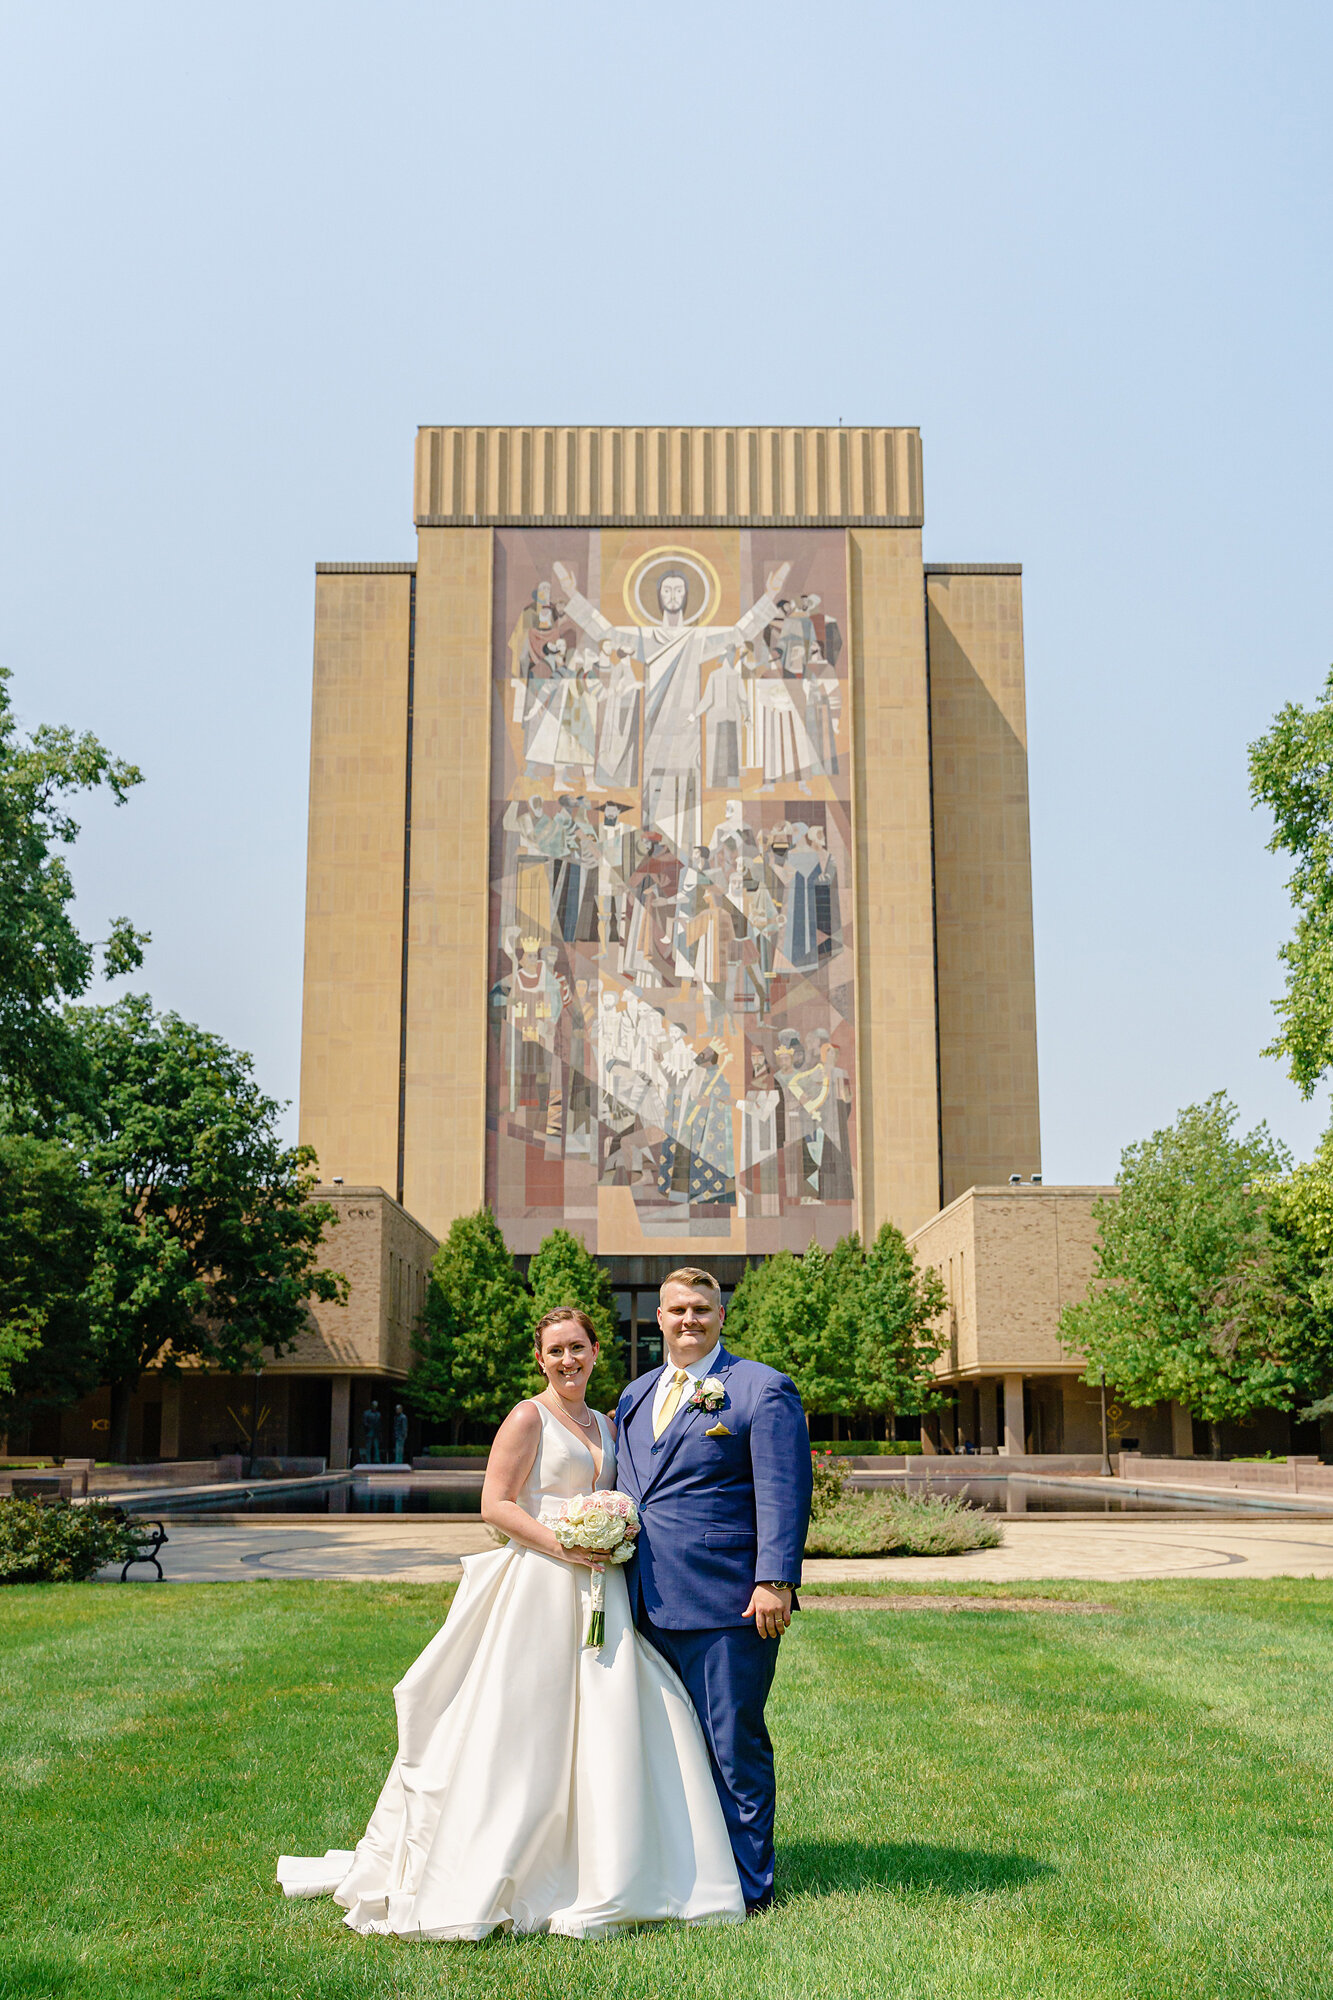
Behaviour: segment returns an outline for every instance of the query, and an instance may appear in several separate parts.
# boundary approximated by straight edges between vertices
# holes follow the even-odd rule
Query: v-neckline
[[[538,1398],[539,1405],[560,1427],[566,1430],[587,1453],[594,1469],[593,1491],[597,1490],[597,1484],[605,1471],[606,1441],[599,1412],[592,1412],[602,1452],[601,1464],[594,1458],[591,1446],[579,1433],[576,1427],[562,1419],[551,1407]]]

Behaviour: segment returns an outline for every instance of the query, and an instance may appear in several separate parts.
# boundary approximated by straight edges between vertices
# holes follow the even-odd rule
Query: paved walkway
[[[1005,1520],[1005,1545],[957,1557],[807,1561],[806,1587],[852,1579],[1020,1581],[1042,1579],[1114,1580],[1135,1578],[1316,1576],[1333,1578],[1333,1520],[1179,1521],[1131,1517],[1078,1521],[1023,1517]],[[460,1577],[459,1556],[493,1547],[483,1525],[466,1517],[379,1517],[308,1522],[247,1520],[243,1525],[170,1521],[163,1561],[169,1581],[226,1581],[295,1578],[432,1582]],[[136,1575],[153,1581],[151,1570]]]

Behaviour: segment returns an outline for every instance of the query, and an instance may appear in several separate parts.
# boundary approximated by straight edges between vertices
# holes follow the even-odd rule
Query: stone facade
[[[330,1203],[339,1217],[322,1246],[321,1262],[350,1280],[347,1305],[319,1303],[312,1311],[309,1330],[288,1353],[267,1363],[260,1375],[226,1376],[191,1367],[175,1378],[150,1370],[142,1380],[131,1410],[131,1460],[203,1460],[230,1453],[276,1456],[323,1457],[336,1469],[347,1465],[361,1438],[361,1414],[375,1397],[390,1428],[395,1392],[411,1370],[411,1334],[420,1318],[437,1241],[379,1186],[327,1185],[315,1189],[313,1198]],[[37,1421],[29,1448],[104,1458],[110,1421],[108,1393],[104,1388],[65,1411]]]
[[[351,1161],[356,1179],[394,1189],[397,1183],[406,766],[402,750],[415,582],[412,565],[383,565],[353,574],[337,568],[316,577],[316,632],[311,748],[301,1092],[302,1124],[314,1137],[326,1174],[347,1177]]]
[[[964,1187],[1039,1168],[1020,583],[1016,565],[924,565],[920,435],[912,428],[436,428],[420,432],[416,460],[417,563],[319,566],[301,1128],[327,1175],[388,1187],[433,1234],[501,1189],[486,1161],[501,1110],[487,1101],[488,1007],[506,975],[497,935],[506,891],[499,814],[524,806],[548,847],[563,813],[596,841],[607,791],[590,767],[571,776],[567,703],[538,803],[495,801],[495,743],[516,741],[491,665],[513,638],[495,624],[515,533],[540,532],[546,585],[573,648],[592,643],[568,621],[555,561],[587,580],[596,616],[621,622],[616,550],[672,550],[719,579],[721,621],[745,619],[768,563],[794,551],[796,603],[745,633],[744,672],[777,674],[796,702],[798,753],[775,775],[746,730],[729,878],[714,853],[719,942],[686,927],[690,840],[677,832],[669,893],[677,963],[640,993],[673,1028],[687,1013],[681,986],[715,950],[710,1027],[727,1085],[708,1091],[708,1142],[685,1175],[666,1084],[646,1059],[637,1128],[592,1148],[594,1188],[580,1163],[567,1215],[614,1267],[669,1244],[643,1228],[637,1193],[653,1180],[688,1211],[670,1234],[671,1254],[764,1254],[774,1199],[791,1248],[846,1226],[827,1206],[853,1180],[849,1217],[868,1236],[887,1218],[915,1230]],[[819,674],[846,687],[838,769],[850,768],[848,873],[836,886],[850,970],[834,1027],[817,1031],[799,960],[783,959],[780,906],[766,937],[755,907],[742,908],[745,838],[766,848],[774,793],[791,820],[815,826],[829,780],[810,761],[816,691],[791,663],[790,631],[818,625]],[[732,1011],[741,967],[798,1026],[804,1089],[759,1068],[775,1053]],[[539,1115],[550,1171],[530,1175],[537,1209],[511,1221],[516,1250],[561,1218],[548,1213],[573,1114],[542,1077]],[[771,1098],[786,1116],[787,1167],[775,1192],[743,1184]],[[553,916],[527,963],[552,956],[552,980],[591,985]],[[702,718],[699,838],[717,837],[712,725]],[[580,664],[602,729],[615,675],[631,672],[612,644],[600,663]],[[842,581],[805,602],[797,579],[825,541],[836,547]],[[575,1056],[546,1029],[556,1081],[599,1059],[578,1025]],[[838,1117],[819,1098],[812,1053],[832,1038]],[[621,815],[639,837],[656,831],[646,772]],[[640,668],[647,752],[653,646]],[[569,893],[557,855],[543,905]],[[825,673],[836,600],[840,656]],[[827,1170],[842,1141],[851,1149],[847,1174]]]
[[[942,1202],[949,1204],[968,1187],[1040,1172],[1032,910],[1021,588],[1017,566],[984,571],[969,565],[926,565],[935,845],[935,904],[938,975]]]
[[[1115,1187],[1050,1187],[1029,1185],[971,1187],[909,1237],[919,1261],[938,1270],[947,1294],[948,1347],[939,1364],[939,1373],[951,1382],[1018,1371],[1031,1375],[1069,1372],[1071,1358],[1057,1337],[1061,1308],[1085,1296],[1094,1269],[1095,1203],[1115,1196]]]
[[[920,1263],[938,1271],[948,1300],[940,1330],[947,1342],[937,1364],[937,1377],[956,1392],[950,1408],[927,1428],[937,1449],[975,1448],[1003,1453],[1099,1453],[1101,1449],[1101,1392],[1080,1380],[1080,1358],[1063,1347],[1058,1334],[1061,1310],[1085,1296],[1095,1270],[1096,1207],[1118,1194],[1114,1186],[1067,1187],[1028,1184],[968,1188],[909,1238]],[[1189,1450],[1172,1405],[1137,1410],[1110,1396],[1107,1439],[1112,1449]]]

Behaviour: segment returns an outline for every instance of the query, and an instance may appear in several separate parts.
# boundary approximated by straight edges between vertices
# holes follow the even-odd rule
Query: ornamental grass
[[[948,1556],[1001,1545],[1004,1531],[998,1521],[957,1499],[932,1493],[917,1495],[894,1489],[869,1493],[848,1487],[846,1473],[825,1447],[812,1452],[813,1488],[811,1523],[804,1552],[810,1557]]]

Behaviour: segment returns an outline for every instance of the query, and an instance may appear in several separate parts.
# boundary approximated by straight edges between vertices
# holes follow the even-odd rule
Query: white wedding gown
[[[594,1937],[645,1921],[729,1922],[744,1919],[744,1904],[699,1722],[681,1681],[631,1624],[625,1578],[617,1566],[605,1570],[605,1642],[600,1652],[585,1648],[591,1572],[514,1544],[463,1559],[464,1578],[445,1624],[397,1685],[398,1751],[368,1827],[354,1852],[334,1849],[318,1860],[281,1856],[277,1879],[288,1897],[331,1894],[356,1931],[475,1941],[498,1929]],[[593,1488],[593,1456],[541,1402],[539,1453],[518,1502],[529,1514]],[[614,1486],[616,1457],[609,1428],[599,1415],[604,1458],[598,1487]]]

